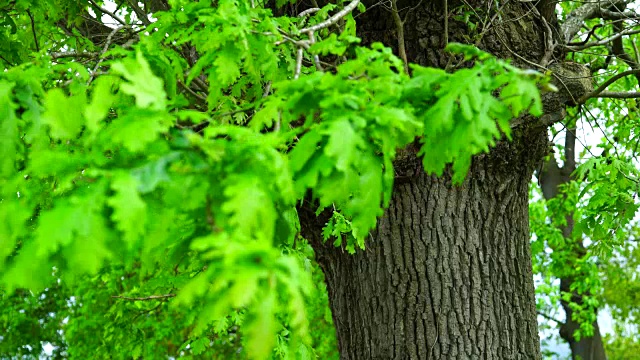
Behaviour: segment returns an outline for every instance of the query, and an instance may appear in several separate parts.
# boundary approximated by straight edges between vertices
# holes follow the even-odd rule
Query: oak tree
[[[611,0],[585,3],[477,0],[406,1],[120,0],[0,0],[0,137],[0,299],[8,308],[0,319],[6,330],[0,339],[1,356],[39,356],[43,340],[56,346],[53,357],[98,358],[216,357],[221,358],[308,358],[329,356],[331,340],[321,336],[334,330],[341,359],[541,359],[530,238],[535,234],[534,249],[549,247],[555,256],[533,253],[537,272],[561,280],[559,295],[568,318],[563,333],[577,356],[605,354],[595,319],[603,286],[594,280],[598,259],[610,259],[633,248],[625,245],[637,207],[638,173],[635,164],[637,117],[632,110],[640,64],[633,36],[640,31],[631,1]],[[605,135],[616,134],[606,153],[579,164],[574,160],[575,129],[581,116],[591,111],[604,118]],[[562,169],[553,155],[547,132],[562,123],[568,131]],[[531,204],[537,215],[529,228],[530,179],[537,169],[547,203]],[[318,312],[328,300],[332,314]]]

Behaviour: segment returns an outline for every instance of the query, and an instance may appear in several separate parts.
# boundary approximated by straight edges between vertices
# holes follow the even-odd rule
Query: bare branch
[[[116,296],[112,296],[112,298],[123,299],[123,300],[134,301],[140,301],[159,300],[163,300],[177,296],[174,294],[165,294],[163,295],[153,295],[145,297],[134,297]]]
[[[97,62],[92,72],[91,73],[89,80],[87,84],[88,85],[93,81],[98,70],[104,58],[103,56],[107,51],[112,42],[113,38],[116,33],[124,28],[128,28],[128,25],[124,25],[126,26],[121,26],[114,29],[111,32],[108,36],[105,43],[103,48],[100,54],[100,58]]]
[[[300,75],[302,63],[303,53],[303,49],[304,48],[300,47],[297,49],[296,60],[296,64],[294,76],[294,79],[298,79]]]
[[[127,4],[131,7],[136,14],[140,21],[146,26],[150,25],[151,23],[148,18],[147,13],[140,8],[137,4],[137,0],[126,0]]]
[[[608,20],[632,20],[640,18],[640,15],[632,11],[621,11],[619,12],[613,11],[606,9],[600,9],[600,12],[603,19]]]
[[[298,14],[298,17],[304,17],[308,15],[310,15],[316,12],[321,10],[320,8],[314,7],[301,12],[302,13]]]
[[[609,97],[607,96],[601,96],[601,95],[607,87],[619,79],[629,75],[636,75],[640,74],[640,69],[633,69],[635,70],[630,70],[619,73],[613,76],[607,80],[597,88],[593,91],[583,96],[576,101],[579,104],[585,103],[589,99],[595,97]],[[607,92],[610,94],[621,94],[619,93]]]
[[[569,46],[564,46],[568,49],[572,51],[577,51],[596,46],[601,46],[613,41],[626,35],[631,35],[640,33],[640,30],[636,29],[635,30],[631,29],[626,29],[611,36],[598,41],[589,42],[583,45]]]
[[[601,16],[603,8],[609,8],[613,6],[624,6],[633,0],[597,0],[592,2],[588,2],[571,12],[566,18],[561,26],[560,31],[566,44],[567,43],[571,42],[582,26],[585,20]]]
[[[2,59],[7,65],[11,67],[14,66],[12,63],[0,54],[0,59]]]
[[[323,29],[330,26],[334,24],[339,20],[350,12],[354,10],[360,2],[360,0],[354,0],[340,11],[326,20],[320,23],[304,29],[300,30],[301,33],[312,32]]]
[[[397,0],[391,0],[392,9],[391,11],[396,27],[398,42],[398,51],[401,58],[403,60],[405,73],[409,74],[409,69],[408,62],[405,45],[404,30],[404,23],[400,17],[397,5]],[[444,12],[445,24],[444,37],[446,43],[448,30],[447,27],[447,20],[448,16],[446,6]],[[445,1],[445,7],[446,5],[446,0]]]
[[[604,91],[591,97],[604,98],[608,98],[625,99],[636,98],[640,98],[640,92],[614,92]]]
[[[313,57],[314,63],[318,71],[323,72],[324,70],[321,64],[321,62],[319,56],[316,54],[314,54]],[[310,32],[308,33],[309,37],[309,41],[310,45],[313,45],[315,42],[315,36],[313,32]]]
[[[96,52],[77,52],[71,51],[73,52],[55,52],[50,54],[51,57],[55,60],[55,59],[68,58],[94,58],[100,56],[100,53]]]
[[[93,0],[89,0],[90,3],[101,12],[110,16],[111,17],[119,23],[124,26],[127,26],[128,24],[114,13],[100,6]]]
[[[545,52],[539,63],[541,66],[546,67],[550,62],[556,45],[553,40],[553,35],[552,30],[545,16],[541,14],[537,7],[531,4],[532,12],[540,18],[545,28],[545,32],[544,36],[545,42]]]
[[[202,105],[206,105],[207,103],[207,99],[203,95],[199,94],[192,89],[181,81],[179,80],[177,80],[178,85],[179,85],[193,96],[199,100],[201,101]]]
[[[38,52],[40,51],[39,44],[37,37],[37,33],[36,31],[35,24],[33,16],[29,10],[26,11],[30,19],[31,27],[33,35],[36,51]]]
[[[542,312],[538,311],[537,314],[548,320],[550,320],[557,323],[557,324],[562,325],[565,323],[553,317]]]
[[[640,67],[636,59],[634,59],[626,52],[622,37],[619,37],[613,41],[611,48],[611,52],[618,58],[625,62],[631,69],[640,69]],[[616,32],[620,32],[623,31],[623,22],[618,22],[613,24],[613,27]],[[635,74],[636,79],[640,84],[640,74]]]

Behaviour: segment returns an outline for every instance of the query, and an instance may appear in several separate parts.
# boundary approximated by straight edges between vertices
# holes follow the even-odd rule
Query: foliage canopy
[[[0,0],[0,52],[4,70],[0,75],[0,283],[2,304],[7,304],[0,321],[8,330],[0,342],[0,356],[38,355],[42,338],[61,347],[57,355],[86,358],[99,353],[107,357],[207,356],[261,358],[312,358],[316,352],[330,353],[319,334],[332,333],[320,271],[310,260],[314,252],[301,236],[296,204],[312,200],[334,213],[324,232],[324,239],[351,253],[365,248],[368,235],[389,202],[395,175],[393,164],[398,150],[417,141],[426,172],[440,175],[450,165],[456,182],[464,180],[473,155],[488,151],[498,139],[511,137],[513,119],[526,113],[542,115],[539,88],[549,88],[543,74],[519,68],[470,46],[452,43],[447,48],[463,66],[451,71],[406,64],[383,45],[360,46],[353,14],[367,10],[356,1],[328,5],[305,16],[274,16],[274,8],[259,1],[223,0],[211,3],[170,0],[166,9],[151,1],[138,4],[128,1]],[[579,171],[590,185],[575,187],[575,200],[593,193],[583,209],[584,231],[597,239],[619,238],[636,211],[637,172],[629,162],[592,159]],[[562,241],[555,228],[541,222],[535,234],[552,233],[548,241]],[[310,318],[315,327],[329,330],[309,333]],[[538,209],[541,220],[547,216],[544,205]],[[50,314],[34,319],[25,313]]]

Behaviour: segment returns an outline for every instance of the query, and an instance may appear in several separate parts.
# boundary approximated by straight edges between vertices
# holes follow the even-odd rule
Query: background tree
[[[586,21],[581,41],[569,46],[571,60],[589,64],[591,75],[594,79],[617,74],[603,83],[595,92],[614,89],[619,91],[599,95],[605,98],[588,102],[571,111],[560,128],[553,131],[554,136],[564,134],[564,142],[558,144],[556,153],[563,156],[550,156],[538,175],[543,197],[548,200],[548,208],[540,212],[542,201],[535,205],[532,214],[533,232],[537,237],[533,246],[538,249],[533,266],[548,279],[559,279],[560,292],[554,291],[565,312],[565,320],[559,323],[561,337],[570,344],[573,359],[584,358],[605,359],[605,349],[596,318],[598,309],[606,305],[609,311],[618,312],[619,302],[611,301],[611,293],[628,293],[627,286],[634,287],[620,271],[620,260],[627,271],[636,272],[625,265],[635,262],[633,252],[634,244],[626,239],[634,234],[633,223],[626,226],[629,214],[623,211],[621,222],[612,226],[604,219],[601,224],[614,230],[606,235],[601,232],[596,236],[604,236],[618,244],[612,254],[616,261],[611,261],[612,249],[602,249],[603,243],[589,238],[592,232],[583,228],[593,226],[591,221],[593,201],[585,202],[590,186],[601,181],[574,176],[577,164],[583,161],[596,163],[607,157],[607,163],[615,168],[625,167],[627,163],[635,164],[636,140],[631,140],[637,126],[624,120],[632,110],[627,110],[636,100],[619,101],[606,98],[635,98],[637,94],[623,92],[637,85],[638,57],[633,36],[623,36],[635,31],[637,20],[632,3],[611,4]],[[619,349],[617,345],[608,349],[611,353],[609,358],[618,358]],[[623,317],[614,315],[615,321],[623,324],[628,323],[628,312]],[[571,13],[572,5],[563,2],[561,14]],[[626,77],[637,80],[610,85],[615,81]],[[609,172],[606,166],[604,170],[616,182],[616,170]],[[594,145],[600,148],[601,155],[594,155]],[[617,188],[611,187],[608,194],[617,195]],[[543,314],[551,309],[553,305],[541,308]],[[544,245],[552,247],[552,251],[543,251]],[[612,209],[597,208],[604,213]],[[592,134],[581,138],[579,134]],[[543,293],[550,288],[541,287]],[[554,232],[549,226],[558,228]],[[551,217],[553,221],[544,223]],[[579,154],[575,148],[582,149]]]
[[[540,358],[529,239],[528,195],[531,176],[549,149],[547,127],[564,121],[567,106],[586,104],[591,98],[631,98],[637,93],[608,91],[635,71],[609,74],[594,91],[588,67],[564,59],[587,44],[575,44],[584,23],[596,18],[631,16],[622,6],[630,1],[606,1],[566,6],[558,20],[549,2],[441,1],[340,2],[182,1],[17,1],[1,1],[0,55],[6,69],[0,76],[0,175],[0,270],[4,301],[14,309],[25,301],[29,317],[7,312],[3,317],[7,335],[30,323],[31,336],[2,337],[3,355],[39,354],[39,341],[51,341],[60,347],[56,356],[126,358],[174,356],[263,357],[309,358],[332,343],[317,335],[330,332],[331,322],[324,313],[306,313],[324,303],[321,275],[308,259],[314,254],[325,278],[341,358]],[[579,231],[604,248],[616,246],[636,211],[637,173],[630,159],[606,157],[586,161],[576,174],[587,182]],[[636,33],[619,20],[605,27],[614,33],[604,38],[590,31],[598,43],[608,44]],[[589,330],[593,317],[575,318]],[[571,297],[565,303],[582,305]]]

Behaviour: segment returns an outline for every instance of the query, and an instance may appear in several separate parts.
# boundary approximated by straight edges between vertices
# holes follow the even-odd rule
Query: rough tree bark
[[[327,220],[322,216],[316,218],[311,207],[300,211],[304,234],[314,245],[318,261],[325,273],[342,359],[537,359],[541,358],[537,325],[528,228],[528,187],[534,169],[538,166],[548,147],[545,127],[535,123],[534,119],[525,119],[511,143],[501,142],[488,154],[476,156],[466,181],[460,186],[452,185],[448,176],[438,178],[424,174],[412,148],[407,149],[396,165],[396,171],[403,181],[397,180],[391,205],[368,240],[368,249],[351,256],[321,242],[319,229]],[[446,9],[441,2],[397,2],[401,18],[406,19],[403,28],[407,59],[411,62],[444,68],[458,63],[442,51],[446,41],[445,30],[449,41],[473,43],[500,57],[511,58],[521,67],[533,67],[545,54],[545,25],[530,3],[510,2],[496,12],[495,2],[486,0],[465,1],[486,23],[474,37],[466,23],[454,21],[453,10],[465,3],[450,0]],[[360,35],[366,42],[379,41],[398,49],[398,30],[389,11],[381,5],[358,17]],[[547,101],[547,110],[553,112],[563,106],[560,101]],[[447,28],[443,19],[446,13],[449,17]]]
[[[523,135],[517,143],[500,145],[491,155],[476,158],[466,182],[459,186],[452,186],[447,176],[439,178],[422,173],[396,186],[391,205],[372,234],[368,249],[352,256],[329,246],[320,246],[321,239],[314,237],[318,261],[325,272],[341,356],[346,359],[539,359],[540,355],[529,244],[528,219],[528,187],[532,172],[532,159],[537,159],[546,146],[545,131]]]

